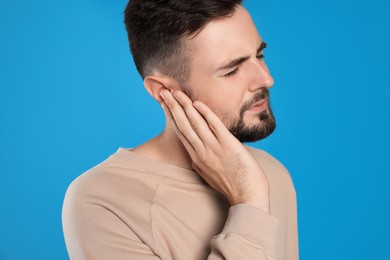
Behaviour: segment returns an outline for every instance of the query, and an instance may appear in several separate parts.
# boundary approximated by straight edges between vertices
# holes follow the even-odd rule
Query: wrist
[[[244,203],[255,207],[262,210],[263,211],[267,213],[269,213],[270,206],[269,205],[269,199],[261,199],[263,200],[247,201],[242,203]]]
[[[262,210],[267,213],[269,213],[270,206],[269,205],[269,196],[268,194],[264,194],[262,195],[244,198],[237,200],[230,201],[230,205],[233,206],[240,204],[247,204],[255,207]]]

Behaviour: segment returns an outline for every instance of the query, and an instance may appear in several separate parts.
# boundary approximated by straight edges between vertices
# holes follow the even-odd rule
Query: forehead
[[[189,42],[192,48],[192,67],[199,66],[207,70],[213,70],[227,61],[243,56],[252,55],[257,49],[262,41],[250,15],[246,9],[240,5],[231,17],[223,18],[214,20],[207,24],[196,36],[189,40]]]

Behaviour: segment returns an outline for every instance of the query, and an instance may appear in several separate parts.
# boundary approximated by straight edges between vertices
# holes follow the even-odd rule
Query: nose
[[[250,86],[250,91],[254,92],[261,88],[266,88],[268,89],[272,87],[274,83],[273,77],[271,76],[268,68],[264,60],[262,58],[261,60],[257,59],[251,64],[253,64],[252,69],[252,80]]]

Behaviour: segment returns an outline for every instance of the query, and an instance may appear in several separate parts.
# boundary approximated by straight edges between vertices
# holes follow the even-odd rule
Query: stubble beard
[[[264,89],[260,92],[250,101],[245,103],[240,109],[239,118],[232,123],[228,126],[228,130],[242,143],[247,142],[253,142],[261,140],[267,137],[272,134],[276,127],[276,122],[271,108],[268,89]],[[268,105],[267,109],[259,113],[257,119],[260,121],[252,126],[247,126],[244,121],[244,114],[252,105],[262,100],[266,100]]]

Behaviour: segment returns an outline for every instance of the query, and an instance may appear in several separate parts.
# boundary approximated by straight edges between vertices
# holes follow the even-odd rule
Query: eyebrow
[[[245,56],[233,60],[229,62],[221,67],[216,70],[218,71],[228,69],[236,66],[244,62],[250,58],[250,56]],[[257,54],[259,54],[263,49],[267,47],[267,44],[264,42],[263,41],[260,45],[260,46],[257,51]]]

